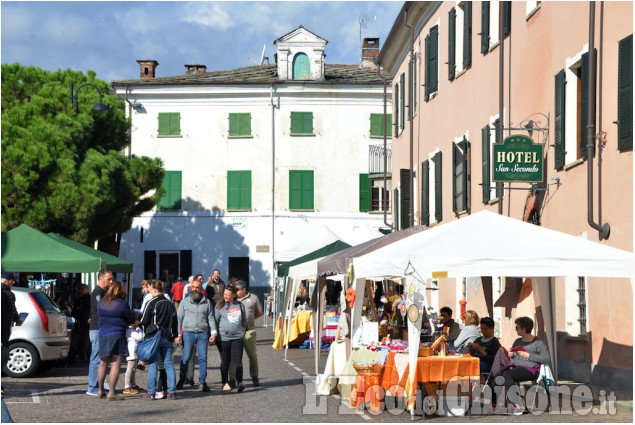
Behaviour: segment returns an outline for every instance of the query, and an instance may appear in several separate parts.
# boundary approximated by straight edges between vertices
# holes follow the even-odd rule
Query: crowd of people
[[[263,314],[262,306],[257,296],[248,292],[246,282],[233,278],[226,285],[220,278],[220,272],[215,269],[204,286],[203,274],[192,275],[185,284],[180,276],[171,287],[168,281],[147,279],[141,283],[143,298],[140,310],[132,310],[128,304],[126,289],[122,283],[114,280],[112,271],[102,269],[98,275],[98,283],[90,296],[89,313],[79,319],[78,327],[85,326],[91,346],[87,394],[111,401],[124,400],[115,390],[124,358],[127,362],[123,394],[143,394],[144,399],[175,399],[176,390],[182,390],[185,384],[194,385],[194,356],[196,352],[199,363],[198,391],[210,392],[207,382],[207,362],[208,346],[215,345],[219,351],[221,359],[221,381],[224,391],[244,391],[242,358],[244,351],[249,359],[249,372],[253,386],[260,386],[256,342],[255,320]],[[146,362],[139,361],[138,350],[140,342],[158,337],[158,348]],[[143,370],[147,365],[148,371],[147,391],[138,386],[135,377],[137,368]],[[173,356],[175,344],[183,346],[177,379]],[[110,367],[108,394],[104,385]]]
[[[487,377],[486,381],[493,389],[496,382],[496,377],[501,376],[507,394],[517,389],[518,383],[524,381],[536,381],[540,372],[541,365],[549,364],[550,356],[546,344],[540,339],[531,333],[534,326],[533,320],[528,317],[520,317],[515,320],[515,330],[518,336],[510,348],[502,347],[498,339],[494,335],[495,324],[493,319],[489,317],[480,318],[474,310],[465,311],[465,326],[461,329],[458,323],[452,319],[452,310],[448,307],[440,308],[438,331],[446,335],[449,350],[479,358],[480,368],[480,373]],[[525,409],[521,405],[514,403],[508,406],[508,413],[515,415],[521,415]],[[493,398],[493,405],[496,406],[496,392],[492,390]]]

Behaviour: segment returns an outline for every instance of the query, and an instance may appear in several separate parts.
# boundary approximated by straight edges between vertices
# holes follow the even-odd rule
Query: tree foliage
[[[164,193],[161,184],[164,173],[162,161],[157,158],[123,156],[121,151],[129,142],[129,123],[124,114],[125,102],[109,94],[108,82],[97,79],[94,71],[88,71],[88,75],[70,69],[53,72],[34,67],[27,67],[17,64],[2,64],[1,135],[2,232],[6,231],[25,223],[43,232],[56,232],[84,244],[130,228],[134,217],[153,208]],[[99,100],[99,95],[94,88],[87,86],[79,90],[79,114],[70,104],[70,82],[74,83],[75,89],[84,83],[91,83],[98,87],[103,97],[102,102],[110,107],[109,113],[94,113],[91,109]]]

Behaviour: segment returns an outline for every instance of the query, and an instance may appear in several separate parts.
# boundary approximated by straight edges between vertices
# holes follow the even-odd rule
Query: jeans
[[[173,346],[171,342],[162,336],[159,344],[159,348],[157,353],[150,363],[148,370],[148,383],[147,394],[155,394],[155,389],[156,385],[159,360],[160,355],[163,359],[164,366],[167,375],[168,385],[168,393],[172,394],[175,392],[176,382],[175,370],[172,361],[172,356]]]
[[[1,401],[1,422],[4,423],[12,423],[14,422],[3,399]]]
[[[247,356],[249,360],[249,373],[251,378],[258,378],[259,374],[258,366],[257,349],[257,338],[256,329],[246,330],[245,336],[243,340],[244,347],[244,351]],[[229,375],[230,379],[236,381],[235,367],[232,359],[229,366]]]
[[[194,344],[196,344],[196,350],[198,354],[199,366],[199,383],[205,383],[207,374],[207,360],[208,334],[205,332],[198,333],[190,332],[183,332],[183,350],[180,365],[180,379],[183,380],[186,378],[186,374],[188,367],[188,363],[193,356],[194,352]]]
[[[100,362],[99,349],[99,330],[89,330],[89,338],[92,346],[91,351],[89,366],[88,385],[88,392],[98,391],[98,370]]]
[[[243,369],[242,362],[243,346],[244,340],[242,339],[230,340],[222,340],[221,363],[221,375],[222,383],[224,384],[228,382],[228,375],[230,360],[234,362],[237,382],[241,383],[243,379]]]

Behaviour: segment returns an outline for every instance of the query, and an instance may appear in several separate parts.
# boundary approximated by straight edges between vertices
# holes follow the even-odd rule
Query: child
[[[128,327],[126,335],[127,336],[129,356],[127,358],[127,366],[125,376],[125,388],[123,392],[125,394],[138,394],[144,390],[136,385],[135,374],[137,368],[138,354],[138,343],[143,340],[143,333],[139,326],[139,320],[141,316],[140,312],[135,310],[133,314],[135,319],[134,323]]]

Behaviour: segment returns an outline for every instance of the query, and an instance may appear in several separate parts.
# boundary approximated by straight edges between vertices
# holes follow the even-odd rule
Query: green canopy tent
[[[107,263],[107,268],[114,272],[133,273],[133,263],[112,255],[91,248],[87,246],[52,232],[46,235],[70,247],[94,256],[97,256]]]

